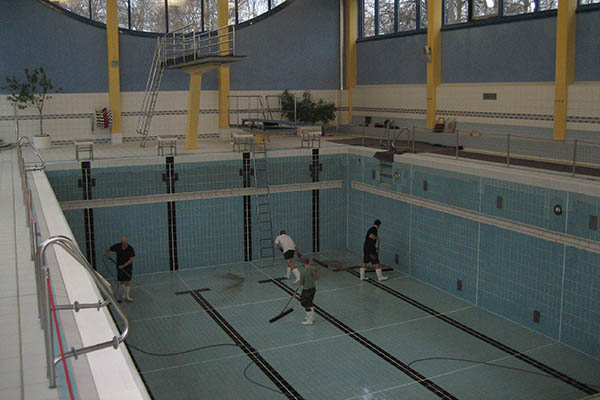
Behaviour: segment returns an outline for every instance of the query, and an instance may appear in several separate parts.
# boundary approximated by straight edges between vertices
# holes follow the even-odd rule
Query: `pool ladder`
[[[259,251],[260,258],[271,258],[274,265],[274,260],[275,254],[274,247],[273,228],[271,208],[271,197],[269,179],[267,149],[266,142],[260,146],[252,145],[252,155],[255,187],[257,190],[255,198],[257,213]]]

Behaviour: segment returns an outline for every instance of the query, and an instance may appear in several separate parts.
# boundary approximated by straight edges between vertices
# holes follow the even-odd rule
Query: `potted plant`
[[[304,91],[301,101],[295,101],[295,96],[286,89],[281,95],[282,115],[290,121],[295,120],[299,122],[304,122],[312,124],[320,124],[323,130],[327,123],[331,121],[335,118],[335,104],[331,102],[326,102],[320,98],[316,103],[309,91]]]
[[[8,100],[13,103],[20,109],[24,109],[28,106],[34,106],[39,112],[40,129],[39,134],[34,136],[34,146],[39,149],[44,148],[49,148],[51,145],[50,137],[43,129],[43,110],[45,102],[53,97],[47,93],[54,89],[53,85],[42,67],[40,67],[31,71],[25,67],[25,80],[22,82],[13,75],[5,77],[6,85],[1,88],[9,91]],[[59,87],[55,92],[60,92],[63,90]]]

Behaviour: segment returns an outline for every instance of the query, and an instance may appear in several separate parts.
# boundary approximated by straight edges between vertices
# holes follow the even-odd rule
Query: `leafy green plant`
[[[5,78],[6,86],[2,86],[1,88],[10,92],[8,99],[12,103],[16,104],[19,109],[24,109],[28,106],[33,106],[38,110],[40,117],[40,132],[39,136],[47,136],[43,131],[43,109],[46,100],[52,99],[52,95],[47,94],[54,89],[50,80],[47,76],[43,68],[39,67],[31,71],[27,68],[24,69],[25,75],[25,80],[21,81],[14,76],[8,76]],[[62,92],[62,88],[58,88],[55,92]]]
[[[326,102],[320,98],[316,103],[309,91],[305,91],[302,96],[302,99],[296,101],[296,120],[300,122],[305,122],[313,124],[320,122],[323,126],[335,118],[335,104],[331,102]],[[286,89],[281,95],[282,115],[290,121],[294,121],[294,102],[295,96]]]

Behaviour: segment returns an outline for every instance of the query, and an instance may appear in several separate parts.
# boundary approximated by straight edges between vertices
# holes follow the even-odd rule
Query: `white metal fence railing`
[[[587,173],[586,168],[593,168],[600,169],[600,142],[595,142],[578,139],[572,139],[558,140],[510,134],[503,134],[475,131],[457,131],[450,133],[436,132],[431,129],[413,126],[409,128],[401,128],[387,125],[382,136],[377,135],[378,144],[389,149],[405,149],[410,152],[418,152],[418,143],[440,145],[440,152],[447,155],[452,155],[458,159],[459,157],[470,158],[469,153],[478,153],[483,154],[502,162],[508,167],[515,165],[524,165],[524,161],[532,165],[548,163],[561,165],[561,170],[570,172],[573,176],[577,173]],[[364,145],[367,136],[363,127],[362,144]]]

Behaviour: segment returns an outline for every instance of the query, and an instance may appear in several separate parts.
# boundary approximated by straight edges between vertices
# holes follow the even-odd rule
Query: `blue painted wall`
[[[540,18],[486,25],[456,28],[450,26],[442,30],[442,83],[519,82],[543,82],[554,81],[555,65],[556,16],[548,16]],[[426,64],[421,50],[426,42],[426,34],[413,35],[364,41],[357,44],[358,52],[358,83],[362,85],[391,84],[426,84]],[[576,81],[600,81],[600,46],[596,45],[600,32],[600,9],[586,12],[578,12],[576,26],[576,66],[575,77]]]
[[[600,81],[600,68],[597,67],[600,65],[600,46],[598,46],[598,37],[600,37],[600,9],[588,12],[578,12],[576,18],[576,47],[575,70],[575,81]]]
[[[366,41],[357,43],[357,50],[358,58],[357,62],[358,80],[358,85],[389,84],[426,84],[426,61],[423,55],[423,47],[426,43],[426,33],[408,36]]]
[[[529,82],[554,81],[554,75],[556,32],[556,17],[549,17],[522,21],[442,31],[442,83],[491,82]]]
[[[251,25],[243,26],[237,33],[237,53],[249,56],[244,61],[231,67],[231,90],[307,89],[335,89],[339,87],[339,1],[327,1],[295,0],[287,6]],[[66,93],[108,92],[107,78],[106,33],[104,28],[97,27],[62,14],[35,0],[0,1],[0,52],[4,54],[0,69],[0,77],[15,74],[20,75],[25,67],[43,66],[56,87],[62,87]],[[120,37],[120,65],[121,91],[144,91],[156,39],[123,33]],[[188,90],[188,79],[185,73],[178,71],[167,71],[161,86],[161,90]],[[217,74],[213,70],[203,77],[203,89],[217,90]]]

